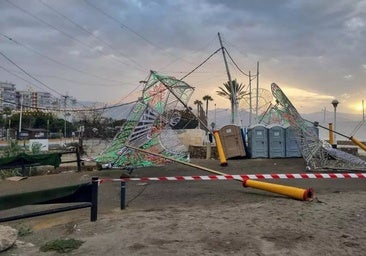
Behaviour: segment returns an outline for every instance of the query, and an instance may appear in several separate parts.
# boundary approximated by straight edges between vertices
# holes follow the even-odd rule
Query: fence
[[[79,147],[77,147],[70,151],[65,151],[54,153],[44,154],[30,155],[24,154],[20,154],[14,157],[4,158],[0,159],[0,169],[12,169],[21,168],[22,176],[29,176],[29,170],[28,173],[26,167],[32,167],[50,165],[57,167],[62,164],[71,163],[75,163],[76,161],[78,171],[81,171],[82,161],[80,156],[80,152]],[[76,160],[61,161],[61,157],[66,154],[75,154]]]
[[[28,212],[17,214],[4,215],[4,212],[0,212],[0,222],[10,221],[44,215],[91,207],[90,218],[91,221],[97,221],[98,201],[98,177],[93,177],[91,182],[77,185],[56,188],[23,193],[8,195],[0,197],[0,211],[12,209],[27,205],[40,205],[51,204],[55,206],[50,209],[43,210],[32,212]]]

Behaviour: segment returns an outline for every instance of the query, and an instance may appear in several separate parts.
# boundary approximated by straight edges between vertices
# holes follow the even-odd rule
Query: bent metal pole
[[[310,189],[304,189],[276,184],[250,180],[251,179],[242,179],[238,178],[234,180],[241,181],[244,187],[250,187],[259,189],[288,196],[295,199],[306,201],[312,199],[314,194],[313,189],[309,188]],[[127,147],[134,150],[164,158],[178,163],[212,173],[220,175],[228,175],[228,174],[208,168],[198,165],[190,163],[175,159],[171,157],[165,156],[164,155],[152,152],[129,145],[124,145]]]
[[[329,128],[325,127],[321,125],[317,122],[314,122],[304,119],[305,121],[310,123],[314,125],[329,131],[329,138],[330,144],[333,144],[333,142],[331,142],[331,136],[333,139],[333,135],[330,134],[337,134],[352,141],[352,142],[365,151],[366,151],[366,145],[357,139],[355,137],[351,136],[350,137],[346,135],[336,131],[333,128],[333,123],[332,126],[329,123]]]
[[[208,172],[220,175],[227,175],[225,173],[208,168],[194,164],[183,161],[166,156],[162,155],[163,154],[156,153],[146,150],[129,145],[124,145],[127,147],[144,153],[149,154],[167,159],[184,165],[192,167]],[[238,179],[238,181],[243,181],[240,179]]]

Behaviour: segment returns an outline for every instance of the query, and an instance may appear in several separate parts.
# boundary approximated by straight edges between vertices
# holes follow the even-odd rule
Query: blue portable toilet
[[[302,157],[301,149],[299,143],[300,142],[297,134],[296,129],[291,126],[289,126],[285,129],[286,151],[286,157]]]
[[[251,156],[251,158],[268,158],[268,130],[264,125],[258,124],[248,128],[248,145]]]
[[[272,158],[283,158],[286,156],[285,139],[285,131],[284,127],[277,125],[273,125],[268,128],[268,132],[269,150],[269,157]]]

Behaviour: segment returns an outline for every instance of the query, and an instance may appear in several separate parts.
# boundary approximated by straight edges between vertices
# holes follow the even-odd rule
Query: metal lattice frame
[[[295,128],[298,140],[303,157],[309,167],[313,169],[322,168],[366,168],[366,162],[355,156],[333,148],[328,142],[319,140],[318,136],[315,131],[314,127],[308,126],[306,121],[303,119],[289,100],[279,87],[273,82],[271,86],[272,93],[276,100],[277,104],[273,107],[277,113],[293,127]]]
[[[140,166],[161,165],[166,161],[160,157],[156,157],[129,149],[127,145],[133,146],[178,159],[183,160],[188,159],[188,150],[180,141],[175,131],[171,129],[179,122],[181,116],[179,111],[184,110],[186,104],[193,93],[194,89],[183,81],[151,71],[150,75],[142,92],[142,96],[132,109],[128,117],[126,122],[112,142],[95,160],[102,164],[108,164],[113,167]]]

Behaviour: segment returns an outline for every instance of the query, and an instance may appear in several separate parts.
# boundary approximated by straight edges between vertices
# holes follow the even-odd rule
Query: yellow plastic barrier
[[[221,141],[219,135],[219,131],[217,130],[215,131],[213,131],[213,133],[215,140],[218,153],[221,166],[226,166],[227,164],[226,158]]]
[[[366,145],[361,142],[352,136],[349,138],[349,139],[358,146],[365,151],[366,151]]]
[[[312,199],[314,194],[313,189],[309,188],[310,189],[304,189],[293,187],[281,185],[259,181],[247,179],[243,181],[243,186],[246,187],[250,187],[259,189],[279,194],[288,196],[299,200],[306,201]]]
[[[329,144],[333,145],[334,143],[334,137],[333,128],[333,124],[331,123],[329,123]]]

